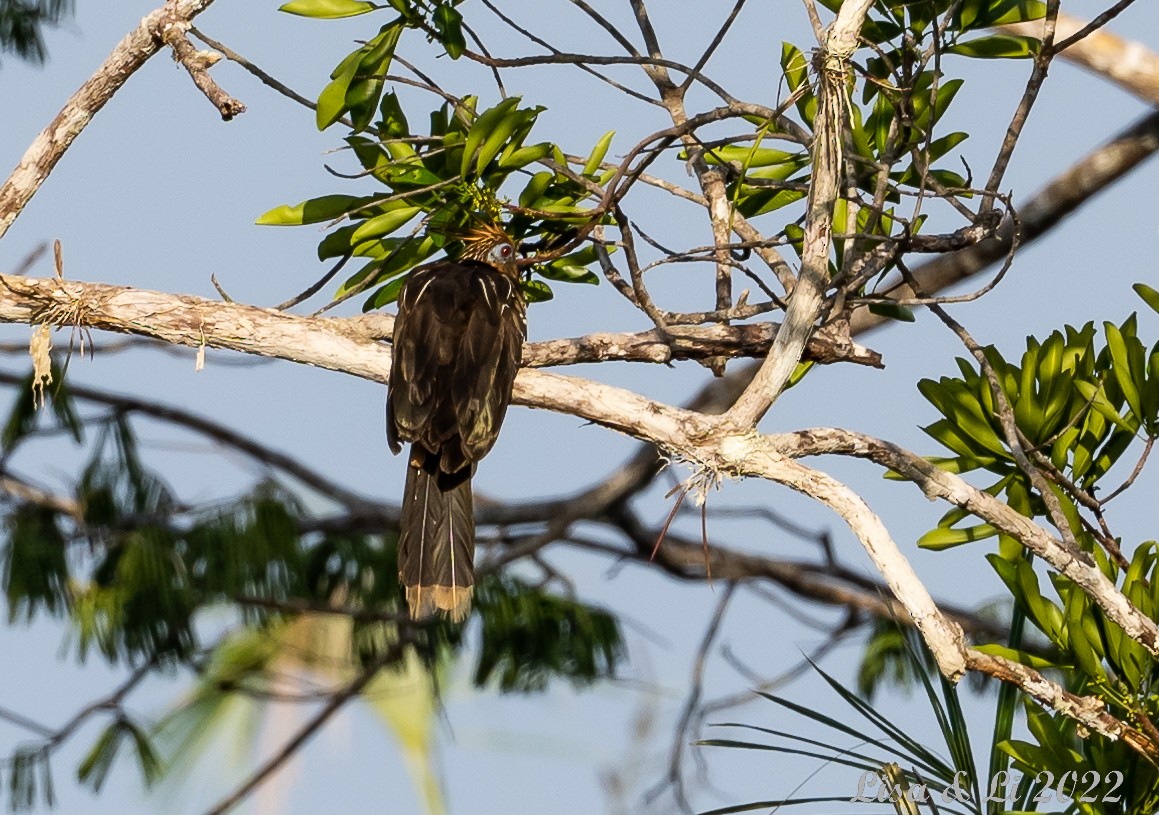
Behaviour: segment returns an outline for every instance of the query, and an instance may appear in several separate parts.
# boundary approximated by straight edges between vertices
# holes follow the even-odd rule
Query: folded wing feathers
[[[526,334],[526,309],[515,280],[483,264],[444,261],[414,271],[401,293],[394,333],[394,353],[387,410],[388,440],[396,453],[404,440],[412,443],[411,462],[408,466],[399,543],[399,568],[412,616],[421,617],[442,610],[458,621],[468,613],[473,587],[474,522],[470,479],[475,463],[492,448],[508,405]]]

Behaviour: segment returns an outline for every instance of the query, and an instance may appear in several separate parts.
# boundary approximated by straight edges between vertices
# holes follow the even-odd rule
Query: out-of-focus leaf
[[[915,322],[915,316],[912,309],[906,306],[898,304],[876,303],[872,303],[867,307],[871,313],[894,320],[905,322]]]

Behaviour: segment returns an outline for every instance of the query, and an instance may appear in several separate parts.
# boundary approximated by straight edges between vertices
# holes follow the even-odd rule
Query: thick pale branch
[[[67,102],[51,123],[37,136],[5,183],[0,188],[0,237],[3,236],[73,142],[93,117],[134,72],[162,47],[167,31],[173,27],[180,28],[211,4],[214,0],[170,0],[165,5],[144,17],[135,29],[127,34],[98,69]]]
[[[851,0],[842,4],[837,19],[827,33],[820,58],[818,104],[812,148],[812,171],[805,221],[800,275],[794,287],[784,321],[768,356],[750,385],[726,415],[726,420],[737,428],[752,428],[768,410],[784,388],[799,361],[809,335],[821,314],[827,282],[834,207],[842,178],[841,146],[848,115],[848,105],[846,80],[850,58],[856,47],[862,25],[873,0]]]
[[[246,305],[102,284],[0,275],[0,322],[93,328],[150,337],[177,345],[220,348],[267,357],[285,359],[385,382],[390,365],[390,347],[366,338],[353,321],[324,318],[308,318]]]
[[[758,323],[734,326],[716,325],[697,327],[669,325],[663,333],[657,330],[632,334],[612,333],[595,333],[576,338],[564,338],[527,344],[523,363],[529,367],[549,367],[581,363],[619,360],[661,363],[689,359],[702,360],[714,357],[763,357],[769,350],[779,327],[773,323]],[[818,332],[807,344],[804,354],[806,360],[822,363],[848,362],[876,367],[884,367],[879,353],[825,332]]]
[[[1106,30],[1097,30],[1061,51],[1058,56],[1084,67],[1103,76],[1144,100],[1159,105],[1159,55],[1142,44],[1124,39]],[[1055,23],[1055,39],[1060,42],[1080,31],[1087,23],[1060,12]],[[1043,21],[1026,22],[1002,27],[1013,33],[1037,37],[1043,35]]]
[[[795,457],[830,454],[849,455],[869,459],[900,474],[913,482],[931,499],[941,499],[970,512],[1016,539],[1082,588],[1108,617],[1155,656],[1159,656],[1159,626],[1130,602],[1093,562],[1070,550],[1045,530],[998,499],[972,486],[958,476],[939,469],[922,458],[893,444],[846,430],[831,428],[814,428],[793,433],[764,437],[765,442],[781,453]]]
[[[376,341],[391,337],[394,317],[386,313],[346,319],[306,317],[240,304],[110,285],[8,275],[0,277],[0,322],[74,325],[138,335],[187,346],[224,348],[250,354],[288,359],[383,381],[390,352]],[[773,323],[735,326],[673,327],[666,338],[657,331],[634,333],[603,333],[531,343],[525,347],[524,364],[530,368],[619,360],[658,363],[722,356],[761,356],[769,349],[778,328]],[[806,348],[806,358],[821,363],[846,362],[881,367],[880,354],[844,339],[820,331]]]
[[[1108,713],[1103,702],[1096,698],[1073,694],[1028,666],[969,648],[967,652],[968,667],[1017,686],[1030,696],[1051,709],[1064,715],[1111,740],[1122,740],[1141,754],[1148,757],[1155,763],[1159,763],[1159,745],[1137,730]]]
[[[959,680],[966,670],[965,646],[961,629],[942,613],[880,519],[856,492],[826,474],[775,453],[767,452],[761,456],[748,456],[745,463],[765,477],[794,489],[828,506],[842,518],[859,540],[896,597],[903,605],[934,655],[942,674],[952,681]]]

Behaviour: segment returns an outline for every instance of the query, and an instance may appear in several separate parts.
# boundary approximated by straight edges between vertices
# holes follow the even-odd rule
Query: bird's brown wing
[[[395,358],[391,371],[388,401],[388,436],[393,450],[398,451],[400,442],[411,441],[438,461],[419,464],[448,475],[460,473],[484,456],[493,446],[508,405],[526,331],[525,304],[515,281],[483,263],[444,261],[415,269],[401,291],[393,341]]]

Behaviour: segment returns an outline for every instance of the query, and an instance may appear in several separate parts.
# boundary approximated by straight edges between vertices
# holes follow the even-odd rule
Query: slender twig
[[[1053,53],[1060,53],[1104,26],[1133,4],[1136,0],[1120,0],[1114,5],[1098,15],[1088,23],[1066,38],[1050,46]]]
[[[240,66],[270,88],[303,106],[312,109],[317,107],[315,102],[296,92],[263,70],[243,56],[216,40],[209,37],[195,27],[190,27],[190,33],[230,60]],[[349,126],[353,126],[347,121],[343,120]]]
[[[658,785],[644,795],[644,800],[651,803],[665,788],[673,788],[678,805],[686,812],[692,811],[683,787],[682,776],[682,763],[689,735],[689,728],[703,695],[704,677],[710,651],[721,629],[724,617],[738,584],[731,580],[724,589],[710,618],[693,662],[689,691],[676,726],[669,756],[666,776]]]
[[[1019,103],[1009,125],[985,187],[987,194],[981,201],[978,214],[982,215],[992,210],[997,202],[996,196],[1013,152],[1041,88],[1054,55],[1052,47],[1056,20],[1059,8],[1059,0],[1048,0],[1041,48],[1035,57],[1031,74]]]
[[[178,425],[214,439],[266,465],[283,471],[320,493],[348,506],[355,507],[375,503],[368,498],[355,494],[327,479],[288,455],[267,447],[229,427],[186,410],[133,396],[113,394],[79,385],[70,384],[67,389],[71,397],[110,406],[123,413],[138,413]],[[19,385],[25,381],[25,377],[0,370],[0,384]]]
[[[512,18],[505,14],[490,0],[483,0],[483,4],[494,14],[508,26],[533,42],[554,54],[562,53],[547,41],[515,22]],[[661,105],[658,101],[620,83],[597,71],[588,64],[578,63],[577,67],[623,93],[651,105]]]

